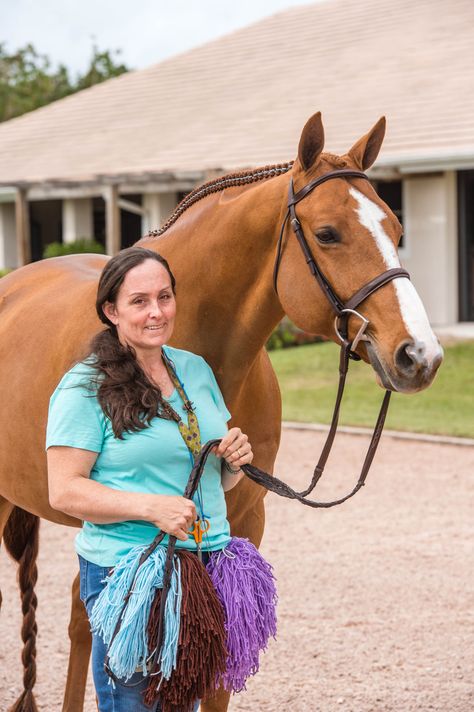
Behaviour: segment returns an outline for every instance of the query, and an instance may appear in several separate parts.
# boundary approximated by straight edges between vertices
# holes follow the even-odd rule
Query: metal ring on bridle
[[[354,351],[361,340],[368,340],[368,338],[365,334],[365,330],[370,322],[356,310],[345,308],[335,317],[334,324],[335,331],[338,337],[343,344],[345,340],[340,332],[339,327],[339,320],[344,313],[352,314],[360,319],[362,323],[351,345],[351,350]]]

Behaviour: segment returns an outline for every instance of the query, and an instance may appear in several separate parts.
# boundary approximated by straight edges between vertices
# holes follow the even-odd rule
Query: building
[[[327,149],[342,154],[385,113],[388,121],[387,137],[376,165],[370,172],[382,196],[402,218],[406,235],[401,251],[402,262],[408,268],[435,326],[474,320],[474,69],[470,58],[474,39],[474,3],[470,0],[337,0],[324,0],[315,4],[293,8],[148,68],[123,75],[0,125],[0,266],[15,266],[40,257],[47,242],[93,236],[103,241],[109,253],[134,242],[148,229],[160,225],[183,194],[214,174],[294,159],[302,126],[315,110],[323,111]]]

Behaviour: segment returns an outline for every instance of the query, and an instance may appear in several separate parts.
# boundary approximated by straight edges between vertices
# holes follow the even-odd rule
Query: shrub
[[[6,268],[4,269],[0,269],[0,278],[4,276],[14,270],[11,268]]]
[[[43,253],[43,258],[47,258],[82,253],[94,253],[105,254],[105,249],[99,242],[85,238],[81,238],[71,243],[65,243],[53,242],[46,246]]]

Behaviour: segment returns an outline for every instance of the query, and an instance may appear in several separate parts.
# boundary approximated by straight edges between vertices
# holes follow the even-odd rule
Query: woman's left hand
[[[246,464],[250,464],[253,459],[253,454],[251,445],[246,434],[242,433],[241,429],[237,427],[232,427],[222,439],[221,443],[214,451],[217,457],[221,457],[233,468],[237,469]]]

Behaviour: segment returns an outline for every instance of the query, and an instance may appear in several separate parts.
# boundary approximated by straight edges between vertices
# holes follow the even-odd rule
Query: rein
[[[295,234],[311,273],[317,282],[335,314],[334,326],[336,334],[341,342],[338,389],[329,431],[318,462],[314,470],[310,485],[304,491],[297,493],[284,483],[255,468],[247,472],[248,465],[242,467],[246,475],[266,488],[279,494],[299,501],[311,507],[332,507],[345,501],[352,496],[363,486],[379,443],[390,401],[391,392],[386,390],[374,430],[358,481],[353,490],[346,496],[332,502],[316,502],[305,499],[315,488],[323,472],[334,442],[338,424],[340,408],[344,391],[350,360],[361,360],[355,350],[360,341],[369,339],[365,333],[370,321],[356,310],[370,295],[396,278],[410,278],[409,273],[403,268],[393,268],[382,273],[364,285],[345,302],[337,294],[317,263],[306,239],[301,225],[296,214],[296,205],[320,185],[332,179],[360,178],[370,180],[365,173],[350,169],[341,169],[332,171],[314,179],[295,194],[294,189],[293,178],[290,179],[288,196],[287,211],[280,230],[273,274],[274,291],[278,294],[277,284],[278,274],[283,252],[283,238],[288,219]],[[361,324],[353,340],[348,339],[349,321],[352,316],[360,319]]]
[[[365,333],[369,321],[355,309],[378,289],[399,277],[409,278],[408,272],[402,268],[387,270],[364,285],[349,299],[345,302],[339,298],[315,260],[296,214],[296,205],[318,186],[329,180],[339,178],[359,178],[369,180],[365,173],[347,169],[343,169],[330,172],[313,180],[295,194],[292,178],[289,183],[288,208],[280,230],[273,276],[274,289],[277,293],[278,272],[282,257],[283,236],[289,219],[311,273],[318,283],[335,313],[335,331],[341,342],[338,389],[329,432],[309,485],[304,491],[297,492],[286,483],[253,465],[243,465],[242,469],[246,476],[257,484],[281,496],[292,499],[312,508],[328,508],[341,504],[356,494],[364,484],[375,454],[382,432],[392,392],[386,390],[368,449],[357,483],[347,495],[333,501],[325,502],[308,499],[308,495],[314,490],[322,475],[334,442],[350,359],[361,360],[355,350],[360,340],[369,340]],[[157,644],[149,659],[150,676],[158,675],[161,650],[164,632],[165,606],[170,587],[176,543],[176,537],[169,535],[160,605]],[[183,496],[192,499],[198,487],[206,461],[213,447],[221,443],[220,438],[206,441],[195,459]],[[109,648],[120,629],[125,609],[132,594],[138,570],[164,539],[165,533],[160,531],[152,542],[143,552],[138,562],[132,583],[123,601]],[[361,325],[354,339],[350,340],[348,334],[349,321],[352,315],[361,320]],[[104,663],[105,670],[114,681],[126,686],[134,686],[141,682],[128,684],[119,681],[110,669],[108,654]]]

